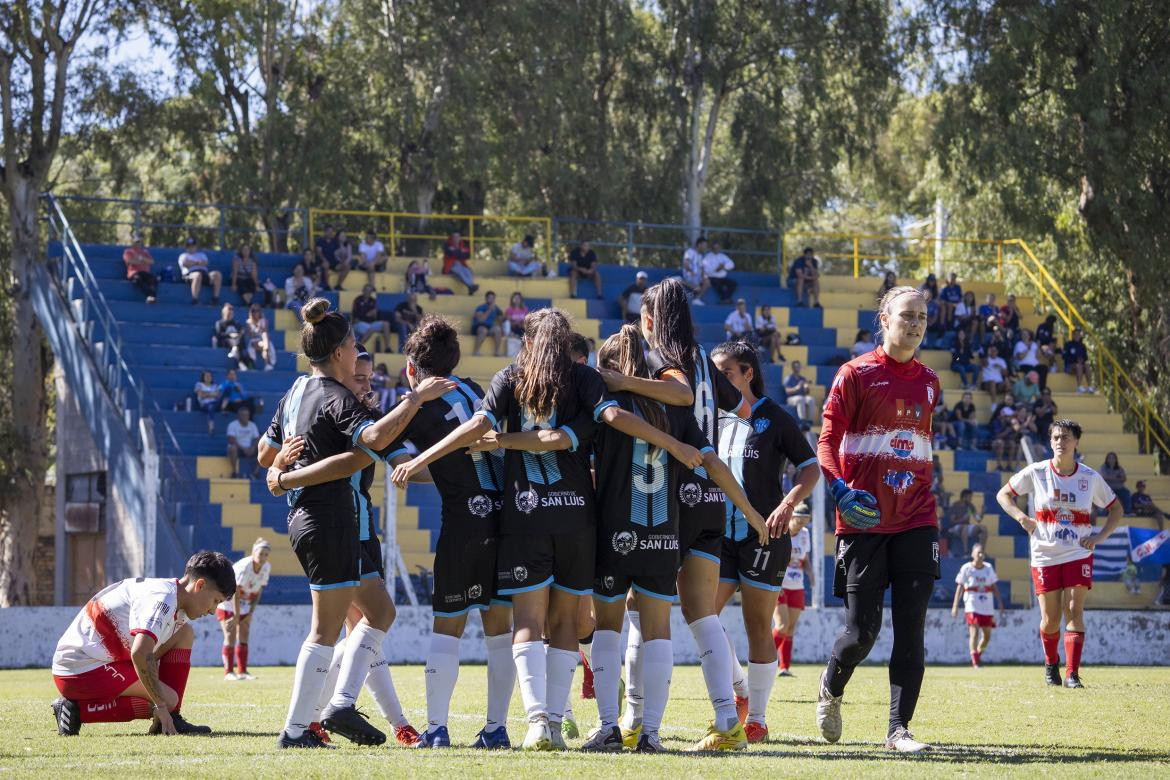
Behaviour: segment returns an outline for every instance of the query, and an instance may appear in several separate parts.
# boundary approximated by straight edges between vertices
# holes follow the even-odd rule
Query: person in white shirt
[[[952,616],[957,617],[960,597],[963,601],[966,622],[969,634],[969,650],[973,668],[980,668],[982,655],[987,649],[995,623],[994,614],[998,610],[1002,621],[1004,608],[1001,596],[996,586],[998,578],[993,566],[986,561],[983,544],[975,544],[972,549],[970,562],[963,564],[955,579],[957,585],[951,612]]]
[[[1006,391],[1007,387],[1005,378],[1008,368],[1006,361],[998,355],[998,348],[992,344],[987,351],[987,355],[983,362],[983,366],[980,379],[983,387],[993,398]]]
[[[731,302],[732,296],[738,285],[736,281],[728,277],[728,272],[735,267],[734,262],[725,254],[721,252],[721,248],[719,242],[711,242],[711,250],[703,258],[703,268],[711,286],[719,297],[721,303],[726,304]]]
[[[741,298],[736,301],[736,308],[725,318],[724,327],[727,339],[731,341],[749,341],[754,342],[754,332],[751,314],[747,310],[747,305],[745,299]]]
[[[807,574],[809,588],[815,590],[816,585],[812,569],[809,565],[812,559],[812,538],[808,525],[811,520],[809,505],[803,501],[794,510],[788,527],[792,542],[790,559],[785,572],[774,613],[775,627],[772,634],[777,648],[779,669],[778,676],[785,677],[793,676],[790,671],[794,635],[797,623],[805,607],[805,575]]]
[[[189,557],[182,578],[130,578],[111,584],[99,592],[80,610],[57,643],[52,662],[52,678],[61,695],[52,704],[60,736],[77,735],[83,723],[118,722],[154,718],[148,734],[208,734],[211,728],[190,724],[179,714],[191,665],[191,650],[195,636],[188,622],[215,612],[216,604],[234,595],[236,587],[232,563],[220,553],[203,551]]]
[[[524,277],[534,277],[539,273],[544,276],[549,276],[547,264],[537,259],[534,250],[535,237],[527,234],[521,241],[512,246],[509,254],[507,266],[510,275]]]
[[[701,299],[710,286],[704,267],[704,258],[708,252],[708,243],[705,237],[700,236],[695,243],[694,247],[686,250],[682,260],[682,282],[692,297],[693,305],[705,305]]]
[[[216,618],[220,623],[224,636],[222,655],[225,672],[225,681],[252,680],[256,678],[247,671],[249,633],[252,619],[264,588],[268,583],[271,571],[269,560],[271,549],[269,542],[261,537],[254,542],[250,555],[241,559],[234,564],[236,591],[233,597],[220,603],[216,611]]]
[[[368,284],[376,288],[376,273],[384,269],[387,262],[387,256],[385,248],[382,242],[378,240],[373,230],[366,230],[363,240],[358,247],[358,267],[367,272],[368,276]]]
[[[868,330],[862,329],[857,333],[855,342],[851,349],[851,357],[855,358],[873,351],[877,348],[874,341],[872,332]]]
[[[1004,511],[1020,524],[1029,536],[1033,583],[1040,607],[1040,632],[1045,658],[1045,678],[1047,685],[1062,685],[1059,669],[1059,644],[1062,615],[1065,619],[1066,676],[1062,684],[1067,688],[1083,688],[1079,675],[1079,664],[1085,636],[1084,604],[1092,582],[1093,554],[1095,546],[1110,536],[1122,518],[1122,504],[1101,475],[1076,459],[1076,452],[1082,433],[1082,427],[1070,419],[1057,419],[1050,426],[1050,446],[1054,454],[1051,460],[1032,463],[1011,477],[995,497]],[[1095,531],[1092,518],[1094,506],[1106,509],[1108,514],[1103,529]],[[1021,495],[1030,495],[1030,513],[1021,511],[1014,500]]]
[[[257,453],[257,445],[260,435],[258,428],[251,419],[251,413],[249,407],[241,406],[237,411],[237,418],[227,425],[227,453],[233,478],[239,476],[239,463],[241,458],[253,464],[250,477],[255,480],[259,475],[259,465],[255,460]]]
[[[298,263],[293,269],[293,275],[285,279],[286,308],[293,311],[299,321],[303,322],[301,311],[304,304],[313,297],[316,291],[316,287],[312,280],[306,275],[306,269],[303,263]]]
[[[759,308],[755,317],[754,325],[758,344],[768,349],[768,357],[771,362],[776,363],[785,361],[782,352],[783,339],[780,334],[772,312],[771,306],[765,304]]]
[[[217,306],[222,283],[222,272],[210,269],[208,256],[200,250],[198,243],[194,237],[189,237],[185,243],[185,251],[179,255],[178,262],[183,280],[189,280],[193,305],[198,304],[200,292],[204,284],[208,282],[212,285],[212,292],[211,303]]]

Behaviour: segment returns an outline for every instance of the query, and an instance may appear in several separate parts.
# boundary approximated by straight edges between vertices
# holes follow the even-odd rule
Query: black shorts
[[[497,554],[499,546],[497,537],[463,533],[449,530],[445,525],[437,542],[434,566],[432,602],[435,617],[458,617],[473,609],[484,610],[494,603],[509,605],[511,599],[496,595]]]
[[[863,590],[885,590],[889,585],[891,575],[903,573],[926,573],[940,579],[938,527],[924,526],[892,534],[876,533],[845,534],[837,536],[833,594],[844,599],[847,593]]]
[[[237,291],[239,295],[254,294],[257,289],[256,281],[250,276],[242,276],[237,279]]]
[[[188,282],[192,280],[197,275],[201,276],[203,284],[210,284],[210,269],[200,268],[188,271],[184,274],[182,276],[183,281]]]
[[[509,596],[550,586],[576,595],[589,595],[592,591],[595,567],[596,529],[591,526],[580,530],[557,534],[508,534],[499,536],[497,576],[499,594]]]
[[[722,543],[722,552],[720,566],[720,582],[743,584],[775,592],[779,592],[791,555],[791,538],[787,533],[770,541],[762,548],[755,533],[751,532],[743,540],[737,541],[724,537]]]
[[[359,572],[361,581],[375,576],[385,580],[385,573],[381,543],[376,534],[371,534],[370,538],[364,541],[359,541]]]
[[[309,580],[311,590],[322,590],[359,585],[360,579],[360,550],[356,518],[350,517],[323,518],[312,516],[302,508],[296,507],[289,513],[289,535],[291,546]]]
[[[681,556],[694,555],[720,563],[723,539],[723,528],[704,527],[697,524],[680,520],[680,533],[679,548]]]
[[[595,577],[592,596],[600,601],[612,603],[624,599],[631,586],[638,593],[673,604],[677,594],[677,578],[675,574],[645,575],[606,574]]]

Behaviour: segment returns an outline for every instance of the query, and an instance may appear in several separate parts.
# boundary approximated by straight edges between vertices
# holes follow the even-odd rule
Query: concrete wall
[[[1170,612],[1092,611],[1086,614],[1087,634],[1084,658],[1085,665],[1170,665]],[[76,608],[53,607],[0,609],[0,668],[49,666],[58,637],[77,613]],[[307,606],[259,606],[252,626],[249,661],[256,666],[294,664],[311,616]],[[1009,611],[1003,626],[996,630],[985,658],[989,663],[1006,662],[1039,663],[1038,611]],[[422,663],[429,645],[431,615],[429,607],[399,606],[398,617],[386,643],[392,663]],[[807,610],[801,618],[794,647],[794,660],[801,663],[823,663],[844,620],[841,609]],[[962,618],[951,618],[948,610],[930,610],[926,631],[928,664],[968,664],[967,630]],[[217,666],[220,662],[221,631],[211,615],[192,623],[198,634],[192,661],[198,665]],[[672,627],[676,663],[697,663],[693,641],[677,607]],[[486,660],[479,620],[471,618],[460,653],[465,662]],[[747,661],[747,646],[739,607],[729,607],[721,617],[736,642],[741,661]],[[887,610],[884,627],[869,660],[887,661],[892,641]]]

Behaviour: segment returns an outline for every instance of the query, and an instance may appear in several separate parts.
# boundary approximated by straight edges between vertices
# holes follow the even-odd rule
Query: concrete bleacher
[[[229,415],[220,415],[209,435],[204,414],[182,409],[201,370],[210,370],[219,382],[230,364],[224,350],[211,347],[212,330],[219,313],[206,286],[199,305],[191,305],[188,286],[179,280],[160,285],[157,305],[148,305],[125,276],[121,246],[85,245],[83,250],[117,319],[133,369],[163,410],[160,415],[177,437],[184,466],[196,478],[206,503],[179,515],[190,528],[192,546],[216,548],[243,556],[258,534],[273,539],[274,580],[265,598],[274,602],[302,602],[307,599],[302,572],[288,545],[274,538],[286,534],[287,503],[269,495],[262,482],[233,478],[224,453]],[[647,270],[651,284],[675,272],[670,269],[601,266],[604,283],[600,300],[591,281],[581,280],[578,299],[569,298],[565,266],[553,279],[507,278],[503,262],[474,262],[480,291],[471,297],[456,279],[432,273],[431,284],[454,292],[431,301],[422,295],[420,307],[449,316],[460,329],[464,357],[458,373],[485,384],[509,359],[493,357],[489,340],[481,357],[471,356],[470,314],[488,289],[495,291],[502,309],[513,291],[522,291],[530,308],[554,305],[567,311],[582,334],[599,340],[615,332],[623,322],[617,299],[639,270]],[[747,300],[751,312],[769,303],[782,334],[799,333],[801,344],[782,348],[787,361],[801,360],[819,404],[860,328],[872,329],[878,279],[823,278],[821,308],[797,308],[791,292],[778,284],[774,273],[736,273],[737,296]],[[955,498],[963,487],[974,490],[992,536],[987,549],[1002,578],[1005,600],[1017,606],[1030,602],[1026,537],[998,509],[993,498],[1006,476],[990,470],[985,451],[939,452],[947,489]],[[1089,466],[1100,465],[1106,451],[1117,451],[1133,482],[1145,478],[1157,503],[1170,507],[1170,478],[1155,475],[1151,458],[1140,454],[1138,437],[1124,432],[1120,417],[1110,412],[1103,396],[1077,395],[1070,377],[1055,373],[1048,378],[1061,414],[1078,418],[1086,429],[1082,450]],[[262,431],[275,405],[307,363],[295,356],[299,325],[291,311],[265,310],[280,354],[275,370],[239,372],[239,382],[266,409],[256,417]],[[439,528],[438,496],[431,485],[413,485],[398,495],[396,535],[408,568],[430,567]],[[1098,582],[1089,600],[1096,606],[1141,606],[1152,600],[1156,570],[1142,566],[1143,594],[1129,597],[1118,582]],[[730,310],[709,291],[705,305],[692,308],[701,343],[709,349],[723,340],[722,322]],[[393,258],[377,280],[379,309],[386,317],[403,297],[403,274],[408,258]],[[957,377],[949,369],[949,352],[925,349],[922,360],[939,372],[947,403],[954,404],[960,391]],[[259,254],[260,280],[270,278],[280,288],[300,256],[284,254]],[[240,299],[229,288],[231,252],[206,251],[213,266],[226,277],[220,301],[236,304],[239,321],[245,316]],[[347,289],[323,294],[347,313],[367,277],[356,271],[347,280]],[[763,366],[767,394],[781,400],[785,364]],[[404,364],[394,335],[389,349],[374,356],[395,374]],[[179,248],[151,248],[157,269],[176,266]],[[1028,328],[1042,319],[1027,297],[1019,298]],[[940,587],[951,593],[957,563],[947,558]],[[380,464],[372,493],[380,520],[384,471]],[[974,400],[983,421],[992,407],[985,393],[977,392]],[[999,284],[973,283],[974,291],[1004,293]],[[1150,527],[1152,520],[1126,517],[1125,524]],[[436,273],[442,264],[433,258],[430,265]]]

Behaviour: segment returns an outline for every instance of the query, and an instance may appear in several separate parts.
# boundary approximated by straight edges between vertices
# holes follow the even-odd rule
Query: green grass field
[[[359,748],[343,741],[337,751],[277,751],[273,745],[284,720],[292,674],[291,668],[256,668],[254,682],[225,683],[215,668],[192,669],[183,711],[189,721],[214,726],[212,737],[147,737],[147,721],[84,726],[80,737],[57,737],[49,703],[56,694],[47,670],[0,671],[0,720],[5,738],[0,746],[0,773],[64,778],[77,776],[250,777],[402,776],[577,777],[643,776],[702,777],[818,776],[851,777],[898,774],[900,778],[965,774],[1031,777],[1038,773],[1109,777],[1170,776],[1170,669],[1121,667],[1085,668],[1086,690],[1074,691],[1044,687],[1041,667],[929,668],[913,727],[916,736],[936,745],[931,754],[912,757],[892,755],[882,748],[889,704],[885,668],[869,665],[858,670],[846,694],[843,742],[829,746],[819,739],[813,717],[818,667],[796,667],[796,679],[777,679],[768,713],[771,741],[737,754],[699,755],[681,753],[703,734],[711,714],[698,667],[676,667],[663,732],[665,746],[680,753],[660,756],[501,752],[487,753],[463,747],[442,751],[414,751],[399,747]],[[482,723],[486,681],[484,666],[463,667],[452,708],[451,735],[455,745],[469,745]],[[421,667],[398,667],[393,671],[402,702],[417,727],[426,719]],[[583,732],[596,724],[595,703],[573,700]],[[524,734],[518,693],[513,699],[509,731],[517,744]],[[379,727],[386,727],[366,693],[362,705]]]

